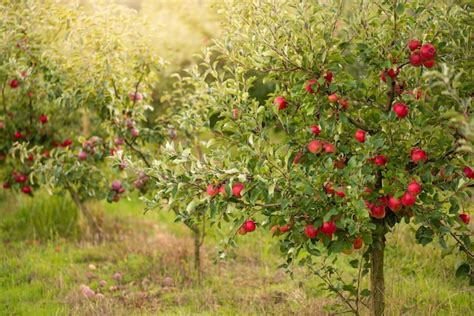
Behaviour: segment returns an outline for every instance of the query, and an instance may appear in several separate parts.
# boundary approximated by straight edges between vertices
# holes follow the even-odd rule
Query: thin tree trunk
[[[76,205],[79,211],[79,213],[80,217],[85,218],[87,223],[87,226],[88,230],[92,228],[91,236],[92,234],[94,238],[96,236],[99,241],[102,239],[102,229],[100,225],[97,221],[95,217],[90,211],[86,204],[82,202],[78,195],[74,190],[70,189],[69,188],[69,192],[73,201]]]
[[[371,307],[373,316],[380,316],[384,315],[385,302],[384,301],[385,292],[384,279],[384,261],[385,239],[385,234],[375,233],[373,236],[373,243],[371,247],[370,254],[370,258],[371,266],[370,270],[371,300]]]
[[[202,283],[201,282],[201,255],[200,250],[202,243],[202,241],[199,226],[195,224],[192,227],[194,243],[194,267],[197,274],[198,280],[198,284]]]

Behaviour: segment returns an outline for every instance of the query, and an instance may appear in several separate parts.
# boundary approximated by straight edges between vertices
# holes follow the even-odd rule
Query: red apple
[[[328,101],[331,103],[336,103],[338,99],[337,94],[334,93],[334,94],[329,95],[328,97]]]
[[[389,76],[393,79],[394,79],[398,76],[399,72],[399,71],[398,67],[397,69],[390,68],[387,72],[388,76]]]
[[[414,163],[417,163],[421,161],[426,161],[428,158],[426,152],[418,148],[413,148],[411,152],[411,158]]]
[[[243,224],[239,229],[238,232],[240,235],[245,235],[247,232]]]
[[[405,206],[411,206],[415,204],[416,200],[416,196],[409,192],[405,192],[401,199],[402,204]]]
[[[330,221],[328,222],[324,222],[320,228],[319,230],[324,234],[330,236],[334,234],[337,228],[335,223],[334,221]]]
[[[388,160],[386,156],[382,155],[377,155],[374,159],[374,163],[379,166],[384,166],[386,164]]]
[[[395,103],[393,107],[393,111],[394,111],[398,118],[403,118],[407,116],[409,112],[409,109],[407,105],[403,103]]]
[[[305,88],[306,91],[311,94],[319,92],[320,89],[320,85],[316,79],[312,79],[310,80],[309,80]],[[317,89],[315,89],[315,87],[317,84]]]
[[[432,44],[428,43],[422,46],[420,50],[420,56],[421,56],[423,60],[433,60],[436,55],[436,49]]]
[[[73,144],[72,140],[68,139],[64,140],[61,144],[61,147],[68,147]]]
[[[413,39],[409,41],[408,46],[411,51],[415,51],[417,49],[421,47],[421,43],[420,41],[416,39]]]
[[[47,115],[41,114],[39,117],[39,119],[40,123],[45,124],[48,122],[48,118]]]
[[[383,82],[386,82],[385,70],[384,70],[382,71],[381,71],[379,76],[380,78]]]
[[[134,138],[138,137],[140,133],[138,129],[134,128],[132,128],[130,132],[131,132],[132,137],[134,137]]]
[[[340,105],[343,110],[347,110],[349,107],[349,101],[346,99],[340,99],[339,101],[338,99],[338,104]]]
[[[315,238],[317,236],[318,232],[318,231],[313,225],[309,224],[305,227],[305,233],[307,237],[311,238]]]
[[[324,78],[326,82],[326,83],[330,84],[332,82],[333,78],[333,73],[331,71],[327,71],[325,75],[324,74]]]
[[[254,221],[250,220],[246,220],[248,221],[244,222],[243,226],[245,231],[248,232],[252,232],[256,229],[256,225]]]
[[[436,61],[434,59],[432,60],[427,60],[423,62],[423,65],[427,68],[431,68],[435,66],[436,65]]]
[[[342,191],[336,191],[335,194],[340,197],[343,198],[347,195]]]
[[[333,188],[331,183],[328,183],[324,185],[324,189],[326,193],[326,194],[330,195],[335,193],[335,190]]]
[[[239,112],[237,108],[233,108],[232,111],[232,116],[233,120],[237,120],[239,115]]]
[[[244,188],[244,184],[240,183],[234,183],[232,187],[232,193],[234,197],[240,198],[241,196],[241,192]]]
[[[328,143],[324,143],[323,145],[325,153],[333,153],[333,155],[336,151],[336,149],[335,145]]]
[[[288,107],[287,101],[281,96],[275,97],[274,104],[278,106],[278,110],[282,110]]]
[[[414,53],[410,56],[410,64],[413,66],[418,67],[422,65],[423,61],[423,59],[420,54]]]
[[[18,183],[23,183],[27,181],[27,176],[22,174],[18,174],[15,178],[15,182]]]
[[[86,160],[88,156],[88,154],[86,152],[82,151],[80,151],[78,155],[78,159],[82,161]]]
[[[321,130],[319,126],[317,125],[312,125],[310,128],[312,134],[316,135],[317,137],[320,134]]]
[[[290,226],[287,224],[283,225],[285,226],[281,226],[278,228],[281,233],[285,233],[289,231],[290,230]]]
[[[401,209],[402,205],[402,204],[401,200],[392,196],[390,196],[388,200],[388,206],[393,212],[397,212]]]
[[[385,206],[383,205],[372,205],[372,206],[370,209],[370,215],[375,218],[380,219],[384,218],[386,215]]]
[[[358,142],[363,143],[365,142],[365,138],[366,132],[364,130],[360,130],[360,129],[355,132],[355,138]]]
[[[25,186],[21,188],[21,191],[26,194],[31,194],[32,192],[32,188],[29,186]]]
[[[469,224],[470,220],[470,215],[465,213],[461,213],[460,215],[459,213],[459,217],[466,225]]]
[[[14,138],[18,140],[23,138],[24,136],[21,132],[17,131],[16,131],[14,135]]]
[[[115,138],[114,143],[116,146],[120,146],[124,144],[124,140],[125,139],[119,137]]]
[[[219,193],[223,195],[223,196],[227,196],[225,195],[227,194],[225,190],[225,186],[223,185],[219,187]]]
[[[137,92],[136,93],[132,92],[128,94],[129,97],[131,101],[135,102],[140,101],[143,99],[143,95],[141,93]]]
[[[422,191],[422,186],[415,180],[412,181],[412,182],[408,184],[407,191],[416,196],[417,195]]]
[[[10,86],[13,90],[14,89],[18,88],[20,84],[18,80],[16,79],[14,79],[10,81]]]
[[[471,167],[467,166],[465,166],[463,170],[464,173],[467,178],[472,179],[474,178],[474,171]]]
[[[321,152],[322,148],[323,148],[323,144],[321,141],[317,140],[313,140],[307,145],[308,151],[314,154]]]
[[[211,184],[210,183],[207,187],[207,194],[212,197],[218,194],[219,192],[219,187],[215,187]]]
[[[120,180],[114,180],[111,185],[111,188],[112,190],[117,192],[121,190],[119,189],[122,189],[122,184]]]

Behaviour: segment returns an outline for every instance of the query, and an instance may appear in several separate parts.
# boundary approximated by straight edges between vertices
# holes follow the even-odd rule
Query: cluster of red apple
[[[14,171],[12,173],[12,178],[14,182],[21,186],[21,191],[26,194],[31,195],[33,190],[32,191],[32,187],[28,184],[28,175]],[[3,188],[6,189],[10,189],[11,185],[9,181],[5,181],[3,184]]]
[[[114,180],[111,185],[111,192],[112,196],[108,199],[114,202],[118,202],[120,200],[121,196],[125,191],[125,189],[122,184],[120,180]]]
[[[305,228],[304,232],[307,237],[311,239],[317,238],[320,234],[325,235],[331,239],[332,239],[333,234],[336,232],[337,228],[336,223],[333,221],[326,221],[328,222],[323,222],[321,226],[319,228],[315,228],[313,224],[307,224]],[[353,248],[357,250],[358,249],[359,249],[363,246],[363,242],[362,238],[358,237],[356,237],[353,241]]]
[[[409,60],[410,64],[416,67],[423,66],[427,68],[432,68],[436,63],[435,59],[436,55],[436,49],[431,43],[427,43],[423,45],[418,39],[413,39],[408,42],[408,47],[411,53]]]
[[[135,188],[141,191],[144,191],[145,187],[149,180],[150,179],[148,175],[143,172],[141,172],[138,176],[138,177],[133,183]]]
[[[226,196],[225,185],[226,184],[217,185],[219,186],[214,186],[213,184],[209,184],[206,191],[209,196],[213,197],[220,193],[224,196]],[[234,183],[232,187],[232,195],[237,198],[240,198],[242,190],[245,188],[244,184],[240,183]]]

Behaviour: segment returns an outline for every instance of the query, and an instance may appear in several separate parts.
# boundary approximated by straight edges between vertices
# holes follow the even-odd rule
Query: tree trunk
[[[371,264],[370,271],[371,295],[371,307],[373,316],[380,316],[384,315],[384,310],[385,306],[384,299],[385,292],[384,281],[384,260],[385,238],[385,234],[381,233],[375,233],[373,236],[373,241],[372,248],[370,252],[370,260]]]
[[[198,284],[202,283],[201,282],[201,261],[200,250],[202,243],[202,241],[199,226],[197,225],[193,225],[192,227],[194,243],[194,267],[197,274],[198,280]]]

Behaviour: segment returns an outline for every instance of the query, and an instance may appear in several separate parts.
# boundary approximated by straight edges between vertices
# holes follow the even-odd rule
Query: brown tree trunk
[[[384,279],[384,261],[385,239],[385,234],[377,233],[373,235],[373,241],[372,248],[370,252],[370,259],[371,265],[370,269],[371,301],[371,308],[373,316],[380,316],[384,315],[385,302],[384,301],[385,292]]]
[[[199,226],[195,224],[192,227],[194,243],[194,265],[195,271],[197,274],[198,280],[198,284],[202,283],[201,282],[201,255],[200,250],[202,243],[202,237],[200,231]]]

